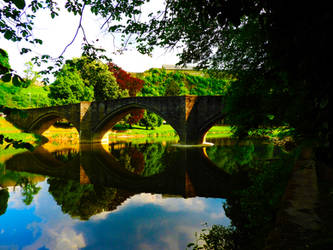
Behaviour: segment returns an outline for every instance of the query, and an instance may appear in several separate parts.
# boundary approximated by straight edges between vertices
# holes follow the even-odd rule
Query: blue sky
[[[131,197],[115,210],[111,212],[105,212],[92,216],[89,221],[81,221],[63,213],[52,197],[48,192],[48,185],[45,180],[38,185],[42,188],[30,206],[24,205],[18,187],[15,192],[11,192],[6,213],[0,217],[0,249],[4,248],[9,249],[13,248],[24,249],[101,249],[184,249],[187,244],[194,241],[194,233],[199,232],[203,227],[203,223],[228,225],[229,220],[225,215],[222,207],[223,199],[197,198],[167,198],[158,194],[139,194]]]

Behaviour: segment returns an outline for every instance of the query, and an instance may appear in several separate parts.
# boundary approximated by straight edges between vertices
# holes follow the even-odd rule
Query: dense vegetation
[[[223,80],[200,81],[196,83],[191,76],[185,76],[181,73],[157,72],[152,70],[151,75],[143,76],[146,83],[140,94],[144,96],[181,95],[188,94],[225,94],[227,102],[226,109],[229,113],[228,122],[233,125],[238,136],[243,137],[259,128],[272,128],[282,126],[292,128],[290,134],[299,145],[310,139],[319,165],[331,167],[330,138],[331,134],[328,123],[329,113],[329,89],[331,80],[328,76],[329,68],[329,50],[331,43],[327,32],[332,21],[331,9],[324,3],[290,1],[230,0],[193,1],[189,0],[168,0],[163,10],[156,13],[149,14],[147,19],[135,18],[144,13],[142,6],[146,1],[108,1],[68,0],[65,8],[71,13],[82,16],[85,7],[89,7],[92,13],[104,19],[109,32],[123,33],[123,47],[128,43],[126,36],[134,34],[138,51],[149,55],[155,47],[172,48],[181,47],[180,63],[197,63],[200,67],[209,69],[219,79],[224,79],[226,72],[233,80],[230,85]],[[26,10],[24,0],[6,1],[0,13],[5,18],[0,20],[0,31],[6,40],[19,41],[24,39],[34,44],[40,44],[43,42],[31,35],[34,15],[29,15],[26,20],[19,19]],[[0,74],[4,82],[11,82],[16,86],[24,86],[26,81],[14,74],[10,67],[4,50],[0,50]],[[49,9],[52,19],[59,14],[53,0],[43,1],[36,0],[26,7],[34,13],[39,10]],[[102,91],[94,84],[94,98],[104,100],[103,94],[108,92],[107,88]],[[80,92],[72,98],[81,99],[82,82],[78,88],[72,85],[69,91]],[[93,49],[92,45],[85,38],[85,48]],[[42,55],[42,59],[48,59],[48,55]],[[21,52],[29,52],[28,47]]]
[[[48,98],[49,91],[49,87],[43,87],[32,85],[26,88],[23,88],[15,86],[11,83],[5,83],[0,81],[0,107],[1,105],[13,108],[22,108],[33,107],[31,108],[50,106],[52,101]]]

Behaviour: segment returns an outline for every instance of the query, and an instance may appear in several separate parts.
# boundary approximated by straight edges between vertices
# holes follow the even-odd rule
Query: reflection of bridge
[[[159,115],[175,129],[179,136],[181,144],[200,144],[204,142],[204,138],[206,133],[216,122],[224,117],[223,108],[224,100],[222,96],[177,96],[173,97],[139,97],[125,98],[103,102],[83,102],[76,104],[43,108],[30,109],[26,109],[23,115],[22,114],[13,112],[7,116],[7,119],[15,125],[29,132],[41,133],[48,129],[55,121],[64,118],[73,124],[80,133],[80,143],[100,142],[104,134],[124,116],[134,110],[141,109],[146,109]]]
[[[27,152],[15,155],[10,159],[6,161],[6,169],[17,171],[22,171],[44,175],[52,177],[75,180],[84,183],[90,183],[100,186],[112,187],[123,190],[127,190],[134,193],[139,193],[143,192],[179,195],[186,197],[198,196],[211,197],[228,197],[233,189],[241,187],[242,180],[237,176],[231,176],[215,166],[204,154],[204,149],[200,148],[185,148],[168,154],[165,171],[151,176],[142,176],[128,171],[125,167],[121,166],[118,160],[108,153],[97,144],[93,148],[88,145],[84,146],[76,158],[64,163],[54,158],[52,154],[43,148],[39,148],[33,152]]]

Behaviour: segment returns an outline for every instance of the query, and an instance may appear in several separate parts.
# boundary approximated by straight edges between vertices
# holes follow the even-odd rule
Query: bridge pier
[[[32,131],[41,133],[51,125],[58,119],[65,118],[75,126],[79,132],[80,138],[80,143],[100,143],[104,135],[107,131],[127,114],[134,110],[145,109],[155,113],[160,116],[176,130],[180,138],[179,144],[190,145],[196,145],[204,143],[204,137],[209,128],[225,116],[223,110],[224,100],[222,96],[166,96],[162,97],[137,97],[125,98],[100,102],[83,102],[75,104],[51,107],[31,109],[24,110],[25,115],[23,116],[13,113],[9,114],[6,119],[18,127],[26,131],[32,132]]]

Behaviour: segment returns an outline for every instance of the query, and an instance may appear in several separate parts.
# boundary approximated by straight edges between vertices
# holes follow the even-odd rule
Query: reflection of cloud
[[[42,222],[34,222],[28,225],[27,224],[27,229],[33,231],[33,235],[38,237],[38,239],[30,245],[23,248],[24,250],[37,249],[44,247],[50,249],[61,250],[74,249],[78,249],[86,246],[85,240],[83,234],[76,232],[75,227],[79,222],[77,220],[69,219],[69,216],[62,213],[61,208],[57,205],[52,197],[48,192],[48,185],[45,181],[40,185],[42,188],[39,193],[35,197],[33,203],[35,207],[35,212],[40,218]]]
[[[35,242],[31,245],[22,249],[26,250],[30,250],[38,249],[44,246],[49,249],[61,250],[68,249],[78,249],[86,246],[86,244],[82,233],[78,234],[70,227],[74,225],[66,225],[65,224],[63,228],[59,228],[59,224],[56,228],[49,228],[50,225],[44,224],[42,226],[42,233],[41,237]]]
[[[98,214],[91,216],[89,220],[93,221],[102,220],[106,219],[111,212],[112,211],[105,211],[107,212],[102,212]]]
[[[169,219],[166,221],[160,221],[153,225],[147,225],[144,227],[137,226],[137,230],[136,241],[140,243],[134,248],[148,250],[153,249],[163,249],[168,250],[181,249],[185,249],[184,246],[190,242],[194,242],[195,238],[195,232],[200,231],[200,228],[193,224],[194,225],[177,225],[176,221],[171,219],[171,222]],[[140,230],[141,232],[151,232],[150,237],[145,238],[143,233],[143,235],[140,234]]]
[[[198,227],[193,226],[177,225],[179,226],[175,226],[175,228],[168,235],[164,235],[160,240],[165,243],[166,249],[171,249],[169,250],[176,249],[183,249],[183,246],[180,245],[181,241],[182,238],[188,240],[189,242],[187,243],[190,243],[191,239],[195,240],[194,239],[195,232],[199,231],[198,230]]]
[[[142,243],[138,245],[138,249],[150,250],[154,250],[155,248],[152,246],[148,244],[150,243]]]
[[[143,193],[134,196],[124,202],[121,207],[117,209],[118,211],[130,205],[137,205],[152,204],[160,206],[164,209],[171,212],[184,211],[200,212],[204,210],[206,208],[205,203],[202,199],[196,198],[186,198],[188,199],[180,198],[165,198],[161,196],[163,195],[157,194],[153,194]]]
[[[23,199],[21,194],[22,188],[18,186],[19,187],[12,187],[9,189],[10,195],[10,197],[8,203],[8,208],[16,209],[20,209],[20,210],[25,208],[27,206],[23,203],[22,199]]]
[[[227,217],[225,215],[225,214],[224,210],[222,210],[218,213],[211,213],[210,216],[212,219],[219,219]]]

